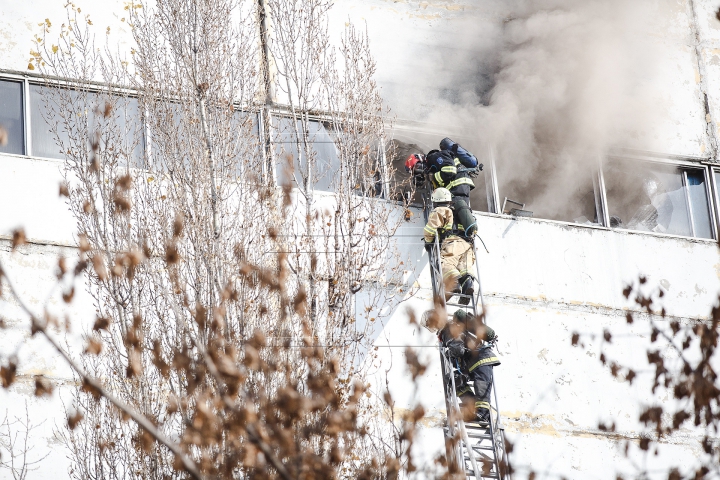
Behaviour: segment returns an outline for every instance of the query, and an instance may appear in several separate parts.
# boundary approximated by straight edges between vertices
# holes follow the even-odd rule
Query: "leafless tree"
[[[70,364],[81,382],[65,438],[73,454],[74,478],[331,478],[376,478],[398,475],[400,465],[376,421],[379,400],[368,392],[365,362],[374,355],[371,335],[382,307],[391,301],[402,269],[391,239],[403,218],[387,180],[392,173],[385,163],[384,112],[373,78],[374,66],[366,37],[348,26],[338,51],[330,47],[325,19],[329,2],[280,0],[263,2],[166,0],[151,5],[130,2],[125,8],[135,44],[128,59],[96,45],[91,21],[73,4],[56,40],[50,41],[52,27],[47,21],[34,52],[35,66],[46,75],[45,112],[65,161],[62,192],[77,222],[78,257],[58,259],[58,276],[64,300],[70,303],[84,278],[98,312],[83,355],[75,359],[48,328],[58,322],[46,313],[38,314],[19,297],[10,278],[5,278],[7,289],[28,315],[32,332],[46,336]],[[2,368],[9,387],[18,366],[9,360]],[[276,188],[269,167],[280,167],[282,188]],[[22,248],[24,234],[18,229],[12,248]]]
[[[9,470],[14,480],[25,480],[30,472],[37,469],[37,465],[45,459],[49,454],[33,459],[30,454],[34,448],[30,441],[32,431],[43,425],[44,421],[37,424],[32,424],[28,410],[27,403],[25,401],[25,413],[24,417],[15,417],[11,420],[8,416],[7,411],[0,425],[0,453],[4,450],[7,455],[0,455],[0,469]]]
[[[635,327],[632,336],[640,335],[648,341],[646,356],[652,375],[651,392],[658,397],[672,400],[643,405],[638,420],[648,430],[641,432],[638,444],[627,439],[624,443],[624,454],[630,456],[639,453],[649,459],[658,454],[659,444],[688,426],[705,433],[699,445],[702,451],[694,462],[684,462],[667,470],[667,480],[717,478],[720,474],[720,443],[717,436],[720,431],[720,383],[717,372],[719,356],[718,343],[720,336],[720,298],[707,317],[689,321],[669,316],[662,305],[663,289],[649,290],[646,277],[640,277],[635,283],[626,287],[622,294],[635,303],[638,311],[628,311],[626,317],[627,325]],[[599,339],[601,352],[598,358],[614,378],[632,385],[643,373],[630,360],[620,357],[613,358],[609,351],[616,337],[625,333],[618,328],[613,331],[606,329],[599,335],[574,333],[571,340],[573,345],[584,348],[593,340]],[[636,478],[648,478],[653,460],[637,466]],[[616,432],[616,424],[611,421],[599,423],[600,431]]]

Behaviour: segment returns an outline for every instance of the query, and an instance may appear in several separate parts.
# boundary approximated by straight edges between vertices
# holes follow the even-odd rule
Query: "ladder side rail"
[[[440,244],[439,239],[439,234],[436,233],[434,241],[433,252],[435,257],[433,262],[436,274],[435,284],[433,286],[433,294],[440,300],[436,300],[445,310],[446,306],[446,300],[444,280],[442,269]]]
[[[429,259],[434,306],[437,306],[437,299],[441,299],[440,301],[443,308],[445,308],[444,288],[440,258],[440,253],[439,236],[436,233],[433,246],[429,255]],[[425,223],[427,224],[432,208],[432,204],[429,197],[428,190],[426,189],[421,195],[423,203],[423,210]]]
[[[458,415],[453,413],[457,401],[453,367],[442,346],[439,345],[443,378],[443,385],[445,389],[445,398],[447,417],[447,435],[451,438],[446,438],[447,465],[456,464],[458,471],[465,472],[465,465],[461,442],[465,442],[465,449],[469,448],[468,438],[464,428],[460,430],[456,425]],[[434,307],[438,307],[438,301],[444,310],[446,307],[445,303],[444,286],[440,258],[440,252],[439,235],[435,234],[433,246],[429,254],[429,259],[433,300]],[[423,202],[424,223],[428,222],[432,207],[426,191],[422,196]],[[460,433],[461,438],[457,438],[457,433]],[[474,457],[470,453],[468,457]],[[456,420],[452,421],[454,416]]]
[[[479,300],[483,315],[486,313],[483,296],[482,289],[482,284],[480,276],[479,256],[477,254],[477,249],[475,243],[475,239],[471,242],[473,250],[475,261],[476,274],[476,278],[478,285],[477,298]],[[477,302],[475,298],[473,298],[473,304],[475,308]]]
[[[489,425],[490,431],[490,439],[492,448],[494,453],[493,458],[494,467],[499,479],[503,478],[501,474],[499,455],[499,448],[496,436],[500,426],[500,416],[499,411],[497,408],[497,396],[494,407],[491,400]],[[493,389],[494,387],[494,376],[493,378]]]
[[[507,453],[505,449],[504,429],[502,425],[494,376],[493,374],[492,383],[494,406],[491,404],[490,415],[491,441],[494,452],[494,461],[497,474],[502,480],[505,476],[500,468],[501,458],[504,465],[508,465]],[[479,259],[475,242],[473,238],[472,245],[473,251],[475,258],[476,278],[478,285],[477,297],[472,297],[473,314],[477,316],[478,299],[484,315],[486,311],[482,291],[482,285],[480,273]],[[500,436],[500,442],[497,441],[496,435]]]
[[[495,407],[497,415],[497,426],[499,435],[500,445],[495,449],[496,453],[496,459],[498,456],[498,450],[500,450],[500,456],[505,467],[503,470],[498,469],[499,477],[505,479],[512,480],[512,476],[509,469],[509,460],[507,455],[505,439],[504,427],[501,422],[500,412],[494,375],[493,374],[492,384],[494,400],[495,400]],[[499,473],[504,471],[504,474]]]
[[[442,343],[439,343],[439,352],[441,360],[441,364],[443,380],[443,386],[445,393],[446,412],[448,412],[448,416],[446,440],[446,446],[447,464],[449,465],[454,463],[460,465],[462,461],[461,452],[457,451],[458,442],[456,429],[453,423],[449,422],[452,405],[452,401],[450,392],[452,388],[450,381],[452,367],[443,351]]]
[[[451,388],[448,393],[452,400],[452,413],[448,410],[448,424],[450,424],[451,415],[461,435],[461,439],[475,475],[476,479],[480,479],[481,470],[479,468],[466,430],[464,424],[458,398],[456,394],[457,390],[455,382],[455,377],[452,371],[452,364],[444,351],[443,354],[445,360],[451,367],[449,372],[446,371],[450,378]],[[461,447],[458,462],[458,466],[463,473],[466,469]]]

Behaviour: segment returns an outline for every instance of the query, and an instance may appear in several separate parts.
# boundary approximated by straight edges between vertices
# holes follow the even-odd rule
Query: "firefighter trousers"
[[[475,411],[481,413],[490,409],[490,396],[492,392],[493,376],[493,367],[488,365],[478,367],[469,373],[469,380],[472,385],[472,390],[466,381],[456,385],[456,392],[461,402],[466,405],[474,401]]]
[[[445,239],[441,247],[441,267],[443,276],[443,280],[446,286],[450,286],[450,290],[456,288],[458,279],[463,276],[470,275],[475,263],[475,258],[473,249],[471,244],[457,237]]]

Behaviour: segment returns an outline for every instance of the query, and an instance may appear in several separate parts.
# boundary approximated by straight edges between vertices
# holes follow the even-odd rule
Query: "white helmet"
[[[438,188],[433,191],[431,198],[432,203],[450,203],[452,200],[452,194],[448,189],[444,188]]]

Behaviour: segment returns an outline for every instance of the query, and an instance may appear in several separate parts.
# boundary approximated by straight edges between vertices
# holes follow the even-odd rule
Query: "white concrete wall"
[[[31,50],[38,50],[34,38],[36,34],[42,36],[42,28],[38,25],[48,19],[52,26],[48,36],[50,40],[58,35],[62,24],[68,22],[65,6],[66,2],[51,0],[34,0],[30,2],[20,2],[9,0],[1,0],[0,5],[0,68],[22,72],[27,71]],[[105,43],[106,28],[110,27],[109,41],[124,50],[129,50],[130,30],[124,19],[127,13],[124,9],[125,3],[121,0],[104,0],[99,2],[84,1],[73,3],[82,10],[78,15],[78,20],[83,21],[88,14],[95,27],[96,38],[98,46]]]
[[[649,394],[650,376],[644,353],[649,345],[647,324],[639,320],[628,329],[625,313],[638,308],[623,297],[622,289],[643,274],[648,280],[648,286],[664,288],[663,304],[670,315],[685,321],[708,316],[720,290],[720,260],[716,243],[571,225],[534,219],[513,219],[487,214],[478,214],[479,231],[489,250],[489,255],[478,245],[482,286],[488,311],[488,323],[499,333],[498,353],[503,364],[495,369],[500,409],[505,418],[508,436],[517,446],[514,464],[572,478],[615,478],[616,472],[632,472],[631,465],[624,457],[619,443],[626,439],[636,443],[642,429],[637,420],[642,406],[658,401],[670,405],[668,398]],[[407,383],[403,354],[406,345],[416,346],[431,363],[428,377],[422,381],[420,399],[429,411],[425,434],[427,444],[442,452],[442,418],[444,410],[437,343],[431,333],[409,325],[403,308],[398,309],[376,341],[384,365],[394,365],[390,375],[391,390],[399,405],[409,408],[416,399]],[[661,463],[689,467],[699,454],[700,432],[686,430],[661,444]],[[599,341],[605,328],[620,333],[607,355],[643,372],[631,387],[614,379],[599,361]],[[422,269],[418,283],[423,288],[406,302],[419,315],[431,306],[426,256],[413,259]],[[587,351],[570,345],[573,332],[596,336],[596,340],[587,342]],[[616,436],[598,431],[598,422],[617,422]],[[407,226],[405,233],[416,232],[419,238],[421,225]]]

